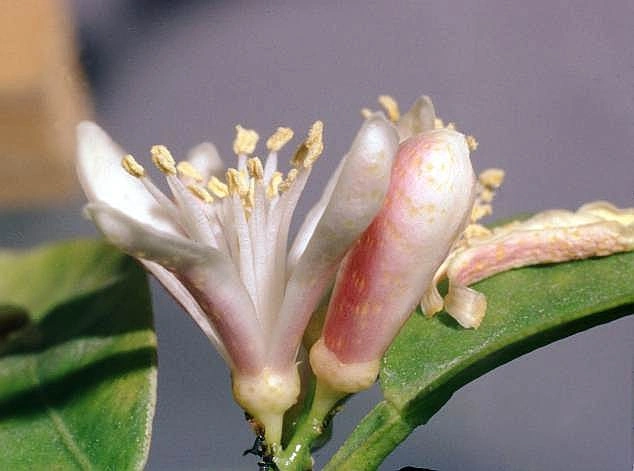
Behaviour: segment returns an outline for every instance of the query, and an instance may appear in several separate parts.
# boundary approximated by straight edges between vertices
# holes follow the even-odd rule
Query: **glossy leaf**
[[[75,241],[24,252],[0,252],[0,318],[5,318],[5,335],[0,336],[0,469],[142,469],[147,458],[156,394],[156,348],[147,282],[144,272],[133,260],[111,247],[95,241]]]
[[[379,379],[385,399],[367,415],[333,458],[326,469],[347,470],[375,469],[386,456],[419,425],[424,423],[445,404],[457,389],[494,368],[532,350],[585,329],[634,313],[634,252],[606,257],[553,265],[529,267],[504,273],[478,283],[474,286],[488,297],[488,310],[484,321],[478,330],[465,330],[444,313],[429,320],[417,312],[406,324],[384,358]]]

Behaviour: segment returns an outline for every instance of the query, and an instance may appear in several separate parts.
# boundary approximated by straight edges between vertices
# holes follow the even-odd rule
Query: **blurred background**
[[[359,110],[366,105],[376,108],[376,95],[389,92],[406,108],[422,92],[433,98],[440,116],[477,137],[481,145],[472,158],[477,171],[494,166],[505,168],[508,177],[495,202],[495,218],[556,207],[573,209],[590,200],[607,199],[620,206],[634,206],[634,4],[630,1],[518,2],[310,1],[1,0],[0,31],[0,246],[23,249],[46,241],[97,234],[79,214],[83,199],[73,175],[74,122],[90,116],[142,161],[153,143],[167,144],[176,156],[202,140],[212,140],[230,163],[234,124],[239,123],[267,134],[280,124],[292,126],[301,136],[314,119],[324,119],[326,151],[315,170],[297,214],[302,215],[319,196],[322,185],[348,147],[361,121]],[[460,390],[430,422],[412,435],[380,469],[393,470],[410,465],[438,470],[632,470],[634,316],[581,333],[509,363]],[[153,286],[159,353],[159,393],[148,470],[255,469],[255,459],[240,455],[254,440],[239,409],[231,400],[227,369],[203,335],[158,286]],[[333,442],[316,455],[318,468],[380,395],[375,389],[350,401],[335,421]]]

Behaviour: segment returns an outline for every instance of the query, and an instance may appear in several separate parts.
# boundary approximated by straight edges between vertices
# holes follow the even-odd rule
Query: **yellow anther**
[[[266,144],[267,149],[272,152],[276,152],[278,151],[293,138],[294,134],[293,129],[286,127],[278,127],[276,131],[267,139]]]
[[[474,152],[477,148],[479,144],[475,137],[472,135],[467,135],[466,138],[467,145],[470,151],[470,152]]]
[[[390,120],[395,123],[400,119],[400,113],[398,104],[396,100],[392,97],[388,95],[380,95],[378,99],[379,104],[384,108]]]
[[[314,122],[309,131],[306,139],[303,144],[299,146],[291,162],[294,167],[298,168],[302,165],[305,169],[311,167],[323,151],[323,122],[318,120]]]
[[[248,193],[248,188],[249,186],[243,173],[233,168],[229,168],[226,174],[226,178],[228,189],[230,194],[237,194],[243,197]]]
[[[371,117],[373,113],[369,108],[365,108],[365,107],[360,110],[361,116],[365,119],[367,119]]]
[[[145,176],[145,169],[136,161],[132,155],[128,154],[123,157],[121,164],[123,168],[131,175],[139,178]]]
[[[182,161],[177,164],[176,168],[181,175],[192,179],[198,182],[202,182],[204,179],[202,175],[190,162],[186,161]]]
[[[280,171],[275,171],[270,178],[266,193],[268,198],[272,199],[279,194],[279,188],[283,180],[283,175]]]
[[[229,194],[229,190],[227,185],[216,177],[212,176],[207,185],[207,187],[216,197],[220,198],[224,198]]]
[[[472,210],[471,217],[471,221],[475,223],[486,216],[492,214],[492,206],[489,204],[483,204],[477,201]]]
[[[174,175],[177,173],[175,162],[169,150],[165,146],[161,145],[153,145],[150,151],[152,160],[156,167],[164,173]]]
[[[495,196],[495,192],[492,190],[488,188],[482,188],[478,196],[479,200],[483,202],[484,203],[491,203],[493,200]]]
[[[247,160],[247,170],[250,177],[260,180],[262,179],[264,174],[263,167],[261,161],[258,157],[255,157]]]
[[[191,191],[191,193],[206,203],[211,203],[215,200],[210,193],[204,188],[193,184],[191,184],[186,187]]]
[[[434,121],[434,128],[436,129],[440,129],[444,128],[444,124],[443,120],[439,118],[435,118]]]
[[[250,155],[254,151],[259,138],[258,134],[254,130],[246,129],[239,125],[236,125],[236,136],[233,143],[233,150],[235,154],[240,155]]]
[[[295,167],[288,172],[286,179],[281,182],[279,186],[279,191],[282,192],[287,191],[291,186],[296,179],[298,174],[298,171]]]
[[[504,170],[495,168],[491,168],[486,170],[479,174],[478,179],[481,185],[487,188],[491,189],[495,189],[499,188],[502,184],[504,179],[505,174]]]
[[[490,236],[492,232],[487,228],[479,224],[469,224],[465,230],[463,234],[467,240],[480,237]]]

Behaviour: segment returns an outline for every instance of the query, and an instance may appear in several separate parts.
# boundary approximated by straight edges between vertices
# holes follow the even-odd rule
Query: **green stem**
[[[275,461],[280,471],[303,471],[312,469],[311,445],[324,433],[325,423],[331,414],[336,413],[334,409],[337,403],[347,395],[331,389],[322,383],[318,381],[316,387],[311,407],[308,413],[301,418],[290,441],[284,450],[277,454]]]
[[[363,419],[333,457],[323,469],[323,471],[341,471],[376,470],[381,463],[413,430],[415,426],[407,421],[392,404],[386,401],[382,401]]]

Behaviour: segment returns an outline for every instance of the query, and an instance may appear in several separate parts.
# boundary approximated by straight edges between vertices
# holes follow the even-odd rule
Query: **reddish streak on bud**
[[[467,221],[473,201],[474,177],[464,137],[454,131],[438,130],[413,137],[401,144],[393,167],[390,185],[384,205],[368,228],[346,256],[339,270],[322,335],[326,345],[342,363],[355,363],[375,360],[383,354],[415,306]]]

